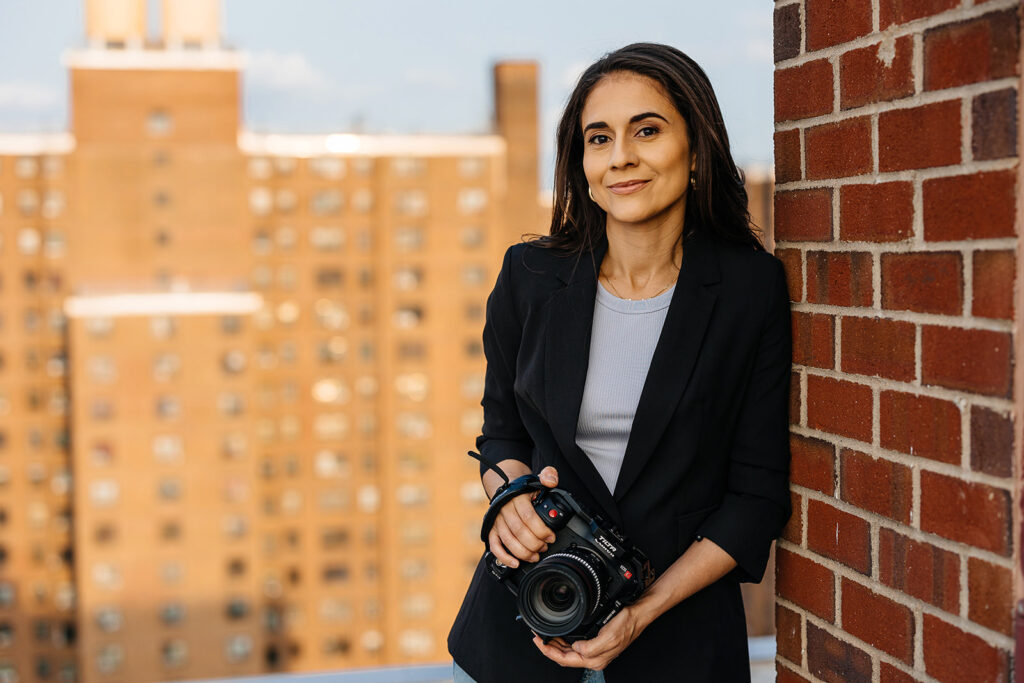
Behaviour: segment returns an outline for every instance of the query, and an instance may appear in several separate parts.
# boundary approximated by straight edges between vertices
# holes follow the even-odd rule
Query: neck
[[[618,286],[620,282],[636,291],[669,284],[674,281],[682,262],[683,205],[676,211],[670,211],[656,219],[643,224],[621,224],[609,218],[606,223],[606,233],[608,241],[608,250],[601,264],[601,271],[608,278],[612,278]]]

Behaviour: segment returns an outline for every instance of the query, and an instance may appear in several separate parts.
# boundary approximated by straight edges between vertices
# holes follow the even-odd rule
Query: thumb
[[[558,483],[558,474],[556,469],[552,466],[547,466],[540,471],[539,476],[541,483],[550,488],[556,487]]]

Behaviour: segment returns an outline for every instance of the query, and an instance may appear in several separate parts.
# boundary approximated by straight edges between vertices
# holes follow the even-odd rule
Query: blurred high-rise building
[[[474,462],[464,455],[480,428],[484,362],[480,337],[485,301],[505,248],[524,233],[543,232],[548,212],[538,204],[537,68],[533,62],[503,62],[494,67],[495,127],[491,135],[259,135],[240,126],[240,55],[222,43],[218,0],[85,0],[86,44],[64,55],[70,78],[70,131],[50,134],[0,136],[0,683],[47,681],[114,683],[320,670],[445,660],[445,637],[482,546],[477,534],[485,502]]]
[[[221,43],[217,0],[190,0],[156,3],[139,0],[86,0],[86,44],[64,55],[70,74],[71,130],[57,134],[0,137],[0,681],[150,681],[444,660],[445,637],[480,549],[477,533],[484,503],[475,464],[464,454],[480,427],[483,361],[480,337],[485,300],[505,246],[541,226],[537,194],[537,68],[529,62],[496,65],[494,134],[457,136],[281,135],[252,133],[240,128],[240,55]]]

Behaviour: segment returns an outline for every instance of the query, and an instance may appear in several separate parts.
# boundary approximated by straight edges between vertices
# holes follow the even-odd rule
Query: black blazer
[[[606,681],[678,681],[715,683],[750,680],[745,622],[738,582],[762,580],[771,544],[790,516],[788,418],[791,353],[790,302],[781,261],[771,255],[697,232],[685,240],[682,266],[635,415],[615,491],[609,491],[586,454],[574,442],[586,375],[599,265],[608,248],[606,238],[580,259],[523,242],[509,248],[488,303],[483,339],[487,367],[483,400],[484,422],[477,449],[492,463],[515,457],[537,471],[550,464],[558,468],[560,485],[593,511],[612,521],[647,554],[659,575],[699,537],[711,538],[739,563],[733,572],[664,613],[605,669]],[[563,668],[543,656],[532,643],[530,631],[516,621],[515,598],[479,564],[449,636],[449,653],[477,682],[578,681],[583,671]]]

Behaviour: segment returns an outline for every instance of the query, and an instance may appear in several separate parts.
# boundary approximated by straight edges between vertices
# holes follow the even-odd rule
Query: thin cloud
[[[304,55],[297,53],[281,53],[270,51],[245,53],[246,76],[251,86],[269,89],[297,91],[301,90],[322,91],[330,89],[333,84],[326,75],[311,64]]]
[[[413,67],[406,70],[404,75],[405,79],[409,84],[426,86],[439,89],[451,90],[459,87],[461,82],[450,72],[439,69],[434,69],[419,67]]]
[[[61,103],[61,93],[54,87],[18,81],[0,83],[0,107],[25,110],[40,110],[53,108]]]

